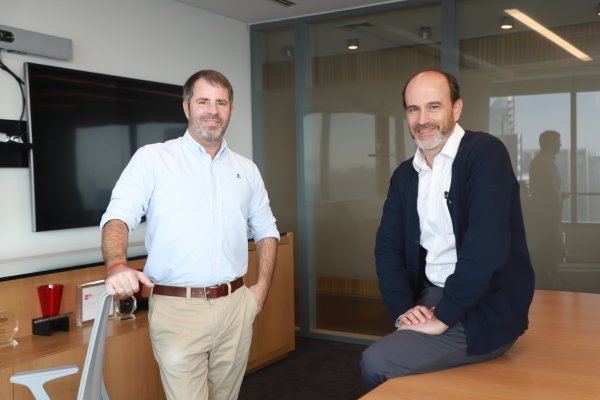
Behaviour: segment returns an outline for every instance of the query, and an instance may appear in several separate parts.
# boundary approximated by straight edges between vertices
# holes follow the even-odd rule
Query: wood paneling
[[[3,384],[2,382],[8,383],[10,376],[12,376],[14,372],[12,367],[8,367],[4,368],[0,368],[0,399],[13,399],[13,385],[9,384]]]
[[[338,277],[317,277],[317,290],[318,294],[342,295],[367,297],[380,298],[380,294],[377,280],[353,279]]]

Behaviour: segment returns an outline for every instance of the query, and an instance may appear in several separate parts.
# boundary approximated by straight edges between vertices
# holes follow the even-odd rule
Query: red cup
[[[42,285],[37,287],[38,295],[40,302],[42,313],[42,317],[51,317],[56,316],[59,314],[63,285],[57,284],[51,284],[47,285]]]

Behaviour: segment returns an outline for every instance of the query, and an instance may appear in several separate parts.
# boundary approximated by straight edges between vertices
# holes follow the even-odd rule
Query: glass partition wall
[[[296,318],[301,334],[334,337],[342,340],[367,341],[392,331],[391,318],[379,296],[373,255],[374,239],[391,174],[400,162],[414,155],[415,147],[406,128],[401,92],[406,79],[423,68],[442,68],[458,75],[465,104],[461,124],[466,129],[487,131],[501,138],[508,147],[521,188],[529,246],[536,271],[538,288],[594,292],[600,292],[600,246],[594,245],[600,229],[600,135],[597,131],[600,112],[600,20],[595,2],[580,0],[581,7],[539,0],[517,1],[467,0],[459,1],[405,1],[382,6],[252,26],[253,131],[254,157],[263,175],[281,231],[295,231],[296,249]],[[524,14],[589,57],[584,61],[573,48],[565,49],[535,30]],[[558,150],[540,155],[540,134],[559,142]],[[552,187],[553,205],[543,196]],[[502,29],[499,23],[512,21],[512,29]]]
[[[464,0],[457,3],[459,23],[460,53],[460,79],[465,105],[462,124],[472,129],[486,130],[501,138],[509,150],[517,177],[521,183],[522,197],[529,249],[536,273],[536,288],[592,292],[600,292],[600,248],[598,238],[600,227],[600,17],[599,2],[580,0],[574,3],[537,0],[502,2],[494,0]],[[499,34],[498,25],[508,19],[513,26]]]

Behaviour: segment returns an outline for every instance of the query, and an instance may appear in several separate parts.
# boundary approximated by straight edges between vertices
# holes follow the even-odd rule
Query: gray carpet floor
[[[344,400],[356,399],[366,393],[361,377],[359,365],[362,351],[367,347],[363,345],[342,343],[320,340],[301,338],[296,337],[296,350],[283,359],[248,375],[244,379],[239,396],[239,400],[283,400]]]

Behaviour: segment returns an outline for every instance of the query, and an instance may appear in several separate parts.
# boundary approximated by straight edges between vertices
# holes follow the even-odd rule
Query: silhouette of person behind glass
[[[556,131],[548,130],[541,133],[539,137],[540,151],[532,160],[529,167],[529,181],[531,201],[532,227],[533,236],[531,250],[532,259],[536,273],[537,288],[555,288],[558,282],[557,275],[557,265],[564,252],[561,229],[562,202],[563,198],[561,190],[561,177],[555,162],[555,157],[561,146],[560,134]]]

